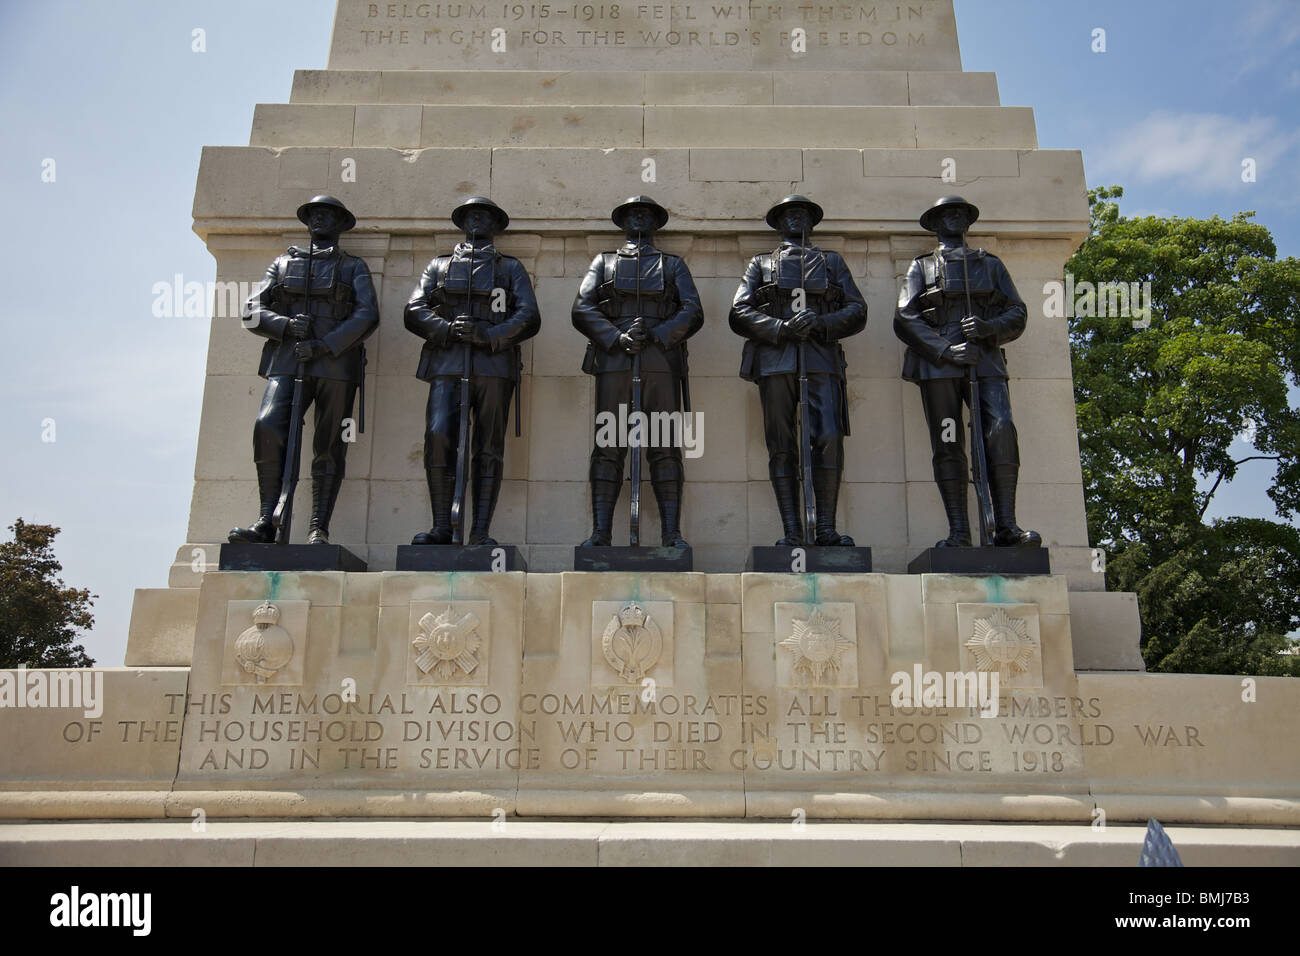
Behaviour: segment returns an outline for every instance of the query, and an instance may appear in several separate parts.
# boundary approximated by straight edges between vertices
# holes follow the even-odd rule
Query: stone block
[[[916,130],[920,111],[909,107],[867,107],[741,106],[721,107],[699,106],[647,106],[645,110],[645,146],[655,148],[690,147],[705,141],[716,147],[763,147],[769,145],[758,130],[773,128],[782,130],[781,140],[809,147],[909,147],[917,145]]]
[[[987,177],[1020,177],[1019,149],[991,149],[918,148],[914,150],[884,149],[867,149],[862,151],[863,175],[870,177],[928,177],[941,181],[948,168],[945,161],[952,160],[952,174],[957,177],[956,183],[943,182],[943,186],[966,185]]]
[[[647,72],[643,74],[644,86],[642,102],[647,105],[764,105],[772,104],[774,85],[781,77],[768,72]]]
[[[160,589],[136,589],[131,615],[125,659],[127,666],[135,667],[186,666],[190,664],[198,605],[198,588],[164,588]]]
[[[382,70],[383,102],[434,105],[497,105],[505,103],[519,105],[640,105],[642,101],[642,77],[639,73],[609,71],[587,72],[482,70],[472,72],[453,70]]]
[[[907,75],[908,101],[913,106],[982,106],[995,107],[1000,105],[996,74],[991,72],[910,71]]]
[[[915,107],[915,145],[920,148],[955,146],[984,148],[1011,147],[1034,149],[1038,146],[1033,111],[1026,107],[934,106],[930,107]]]
[[[1127,592],[1079,591],[1070,592],[1071,626],[1076,667],[1084,671],[1145,671],[1145,665],[1141,653],[1141,622],[1136,594]]]
[[[422,108],[416,105],[358,105],[355,110],[353,145],[360,146],[415,148],[425,145],[421,139]]]
[[[908,106],[908,73],[895,71],[846,72],[776,72],[772,74],[773,103],[780,105],[823,106]]]
[[[355,107],[348,105],[256,104],[249,145],[273,147],[328,147],[353,145]]]
[[[461,147],[532,146],[606,148],[641,144],[642,108],[634,106],[565,106],[437,105],[423,107],[422,146]]]
[[[153,791],[169,789],[180,744],[188,670],[183,668],[93,668],[64,671],[37,669],[22,671],[28,696],[35,681],[47,687],[45,701],[71,705],[0,707],[0,738],[3,742],[4,759],[0,761],[0,791],[35,790],[91,791],[98,789]],[[77,806],[54,806],[31,813],[0,803],[0,812],[9,817],[77,816]],[[128,800],[117,805],[130,816],[152,808],[147,805],[132,809]],[[58,691],[52,682],[56,675],[71,675],[76,679],[69,683],[60,676]],[[95,807],[82,804],[93,813]]]
[[[339,70],[300,70],[295,70],[290,99],[291,103],[334,104],[389,103],[401,101],[384,98],[381,91],[382,72],[370,70],[347,71]]]
[[[803,179],[802,151],[798,149],[716,149],[690,149],[690,178],[694,181],[764,182],[785,183],[796,182]]]

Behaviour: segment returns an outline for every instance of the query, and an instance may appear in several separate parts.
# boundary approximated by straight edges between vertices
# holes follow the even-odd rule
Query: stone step
[[[520,70],[516,71],[402,70],[389,71],[299,70],[294,74],[291,102],[307,104],[530,105],[759,105],[1000,106],[996,75],[990,72],[892,71],[852,72],[839,71],[595,72]]]
[[[8,866],[400,866],[404,865],[505,866],[1098,866],[1137,867],[1146,827],[1112,825],[1100,830],[1084,825],[806,822],[802,827],[782,822],[668,822],[470,821],[208,821],[200,833],[189,818],[177,821],[70,823],[21,823],[0,825],[0,864]],[[1186,866],[1300,866],[1300,832],[1284,829],[1170,826],[1165,829]]]
[[[250,139],[250,146],[285,147],[338,146],[380,146],[401,148],[511,146],[617,148],[723,147],[886,148],[1037,148],[1034,112],[1028,107],[938,106],[588,106],[337,105],[333,104],[257,104]]]

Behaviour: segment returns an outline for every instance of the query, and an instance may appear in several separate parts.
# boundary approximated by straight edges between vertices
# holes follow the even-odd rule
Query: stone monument
[[[1032,109],[1001,105],[993,74],[962,72],[952,0],[822,7],[743,4],[397,4],[339,0],[327,70],[297,72],[289,102],[256,106],[249,145],[205,148],[192,213],[222,281],[250,281],[300,233],[293,213],[305,194],[337,195],[360,220],[347,245],[368,264],[380,302],[380,329],[371,337],[367,432],[353,446],[329,536],[365,560],[368,572],[221,572],[216,547],[257,489],[245,444],[261,393],[253,338],[235,320],[213,319],[188,534],[164,589],[137,591],[125,668],[103,668],[102,710],[0,709],[0,815],[22,819],[216,817],[660,817],[1008,820],[1088,826],[1097,820],[1277,826],[1300,823],[1300,751],[1276,747],[1276,732],[1300,707],[1295,681],[1225,677],[1142,674],[1135,595],[1107,593],[1087,538],[1065,322],[1045,317],[1040,294],[1089,231],[1080,152],[1038,149]],[[757,390],[736,376],[737,339],[724,320],[747,261],[772,247],[764,212],[791,192],[820,198],[818,245],[844,259],[873,316],[892,316],[907,268],[934,245],[917,212],[956,191],[984,210],[969,240],[1007,264],[1030,313],[1008,368],[1021,447],[1018,516],[1052,551],[1050,576],[906,574],[908,559],[947,534],[918,389],[898,377],[905,348],[883,318],[846,341],[848,413],[858,439],[846,444],[839,518],[872,553],[874,573],[741,572],[752,548],[779,539]],[[592,387],[576,361],[587,341],[565,318],[591,260],[609,247],[610,206],[648,192],[673,216],[655,246],[690,263],[706,320],[691,342],[692,407],[703,419],[687,461],[681,534],[694,545],[695,572],[572,572],[573,544],[588,535]],[[532,275],[542,318],[540,333],[522,344],[523,438],[508,437],[494,535],[519,547],[529,571],[395,571],[396,549],[429,519],[423,459],[425,388],[412,374],[421,344],[403,327],[403,310],[421,266],[461,238],[449,214],[468,194],[489,197],[512,216],[497,245]],[[615,513],[614,537],[627,540],[626,514]]]

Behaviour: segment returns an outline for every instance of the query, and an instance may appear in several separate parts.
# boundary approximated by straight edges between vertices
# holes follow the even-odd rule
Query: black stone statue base
[[[501,545],[493,546],[430,545],[424,546],[401,545],[397,548],[396,571],[431,571],[442,572],[465,571],[527,571],[527,565],[516,546]]]
[[[813,546],[797,548],[781,546],[754,547],[744,569],[751,572],[786,573],[870,573],[872,566],[871,547],[821,547]]]
[[[1037,575],[1050,574],[1049,552],[1046,547],[1028,548],[1002,547],[955,547],[951,548],[931,548],[924,551],[907,565],[909,573],[937,573],[987,575]]]
[[[342,546],[329,544],[292,544],[229,543],[221,545],[219,556],[219,571],[338,571],[363,572],[367,570],[367,563]]]
[[[693,570],[693,552],[691,548],[610,546],[606,547],[585,547],[579,546],[574,548],[574,571],[689,572]]]

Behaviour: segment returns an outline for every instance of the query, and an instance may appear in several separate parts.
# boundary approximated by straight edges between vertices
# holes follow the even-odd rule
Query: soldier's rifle
[[[807,370],[806,337],[798,340],[799,413],[799,443],[801,460],[800,481],[804,507],[805,529],[805,542],[810,545],[815,542],[816,511],[812,471],[810,426],[809,383]],[[808,235],[806,225],[801,234],[801,253],[800,258],[801,286],[804,310],[808,308],[807,295],[807,267]]]
[[[299,479],[301,443],[304,417],[303,400],[304,380],[307,364],[306,360],[300,358],[297,362],[291,406],[289,431],[281,480],[281,492],[272,516],[272,523],[276,531],[276,543],[282,545],[290,544],[294,493]],[[314,237],[309,237],[306,277],[305,298],[309,327],[308,339],[298,339],[298,343],[310,340],[311,301],[314,246]]]
[[[630,431],[629,448],[631,456],[630,475],[631,487],[630,510],[630,546],[639,547],[641,474],[641,456],[640,443],[630,436],[639,436],[640,413],[642,401],[641,354],[639,349],[632,357],[632,407],[629,419],[633,424]],[[638,228],[637,235],[635,266],[635,316],[633,327],[638,327],[642,324],[640,291],[641,283],[641,232]]]
[[[971,461],[972,477],[977,497],[979,520],[980,546],[985,547],[993,543],[992,535],[995,521],[988,478],[987,454],[983,436],[982,405],[979,383],[978,365],[979,351],[975,350],[976,361],[969,365]],[[963,229],[962,242],[963,283],[967,316],[974,316],[969,279],[969,250],[965,233]],[[977,339],[967,338],[968,347],[977,350]]]
[[[464,545],[464,507],[466,490],[468,482],[468,439],[472,365],[472,349],[469,343],[461,342],[462,368],[460,380],[458,424],[457,458],[453,498],[450,520],[453,534],[453,544]],[[465,297],[465,316],[472,320],[472,290],[476,260],[476,250],[470,237],[467,283]],[[455,255],[454,250],[447,269],[454,265]]]

